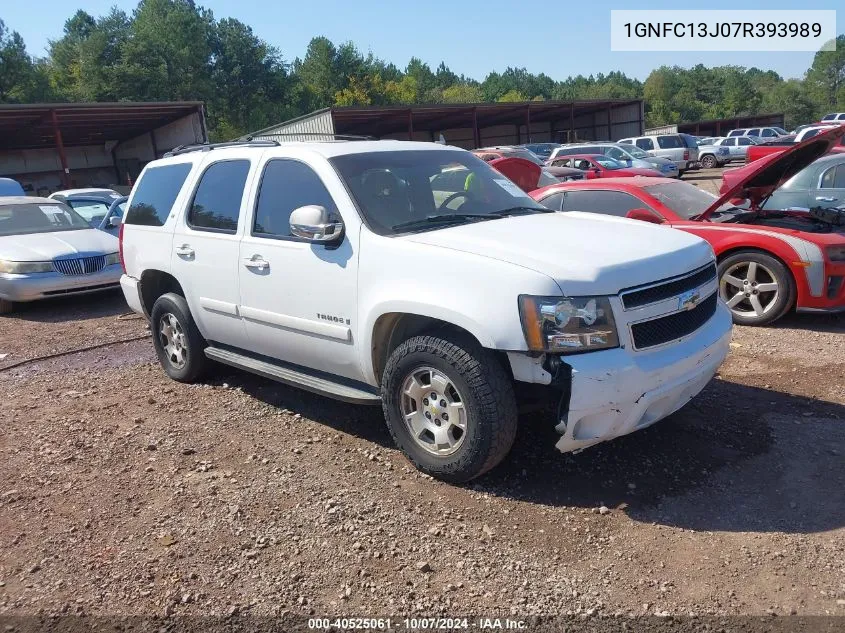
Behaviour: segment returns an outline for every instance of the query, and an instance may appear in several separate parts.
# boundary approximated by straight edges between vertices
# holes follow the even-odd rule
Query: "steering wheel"
[[[439,206],[437,210],[440,211],[444,210],[448,205],[449,203],[459,197],[463,197],[467,199],[471,199],[471,195],[465,191],[459,191],[452,194],[445,199]]]

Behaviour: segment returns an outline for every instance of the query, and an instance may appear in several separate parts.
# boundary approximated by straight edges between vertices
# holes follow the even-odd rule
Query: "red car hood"
[[[770,196],[775,190],[797,173],[828,152],[845,134],[845,126],[827,131],[778,153],[765,156],[741,168],[726,171],[723,175],[723,182],[720,190],[721,196],[697,219],[706,220],[718,208],[734,199],[748,199],[752,210],[759,208],[760,203]]]
[[[528,192],[536,189],[539,182],[542,169],[540,166],[528,160],[516,157],[504,157],[489,161],[489,165],[504,175],[522,189],[523,191]]]

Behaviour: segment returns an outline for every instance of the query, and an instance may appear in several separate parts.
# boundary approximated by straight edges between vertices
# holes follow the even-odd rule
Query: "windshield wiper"
[[[447,214],[431,215],[423,219],[415,220],[398,224],[391,227],[394,231],[406,229],[410,229],[428,226],[441,223],[446,224],[460,224],[473,221],[478,221],[496,219],[503,216],[492,214],[453,213],[452,213]]]
[[[518,215],[526,215],[534,213],[554,213],[553,210],[542,207],[538,207],[516,206],[489,214],[498,217],[502,217]]]

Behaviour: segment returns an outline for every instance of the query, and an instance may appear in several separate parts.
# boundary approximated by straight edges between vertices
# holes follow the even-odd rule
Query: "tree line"
[[[403,69],[370,53],[364,54],[351,42],[336,44],[324,37],[312,38],[303,56],[287,61],[279,50],[257,37],[249,26],[233,18],[215,19],[212,12],[188,0],[141,0],[131,15],[115,8],[99,18],[80,10],[67,20],[60,38],[50,41],[46,58],[30,56],[20,35],[0,21],[0,103],[184,100],[201,100],[207,104],[208,127],[213,139],[229,139],[330,105],[369,105],[623,98],[644,98],[647,127],[708,119],[778,112],[785,113],[787,127],[812,121],[829,111],[845,111],[845,35],[838,36],[836,51],[819,51],[802,79],[785,79],[775,72],[733,65],[710,68],[700,64],[690,69],[662,66],[652,71],[644,82],[619,72],[572,76],[560,81],[518,67],[490,73],[481,81],[452,72],[443,61],[434,69],[414,56]]]

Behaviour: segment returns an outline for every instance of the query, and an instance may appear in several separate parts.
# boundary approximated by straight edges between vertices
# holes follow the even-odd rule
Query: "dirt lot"
[[[845,615],[845,318],[794,316],[769,329],[736,328],[730,357],[715,381],[687,407],[652,428],[572,456],[556,453],[552,420],[538,415],[523,416],[515,448],[506,463],[469,487],[450,486],[418,474],[391,444],[379,409],[343,405],[225,368],[205,385],[186,386],[166,380],[146,339],[20,366],[0,373],[0,615],[61,614],[240,614],[273,615],[510,614]],[[146,334],[144,321],[121,316],[128,310],[120,294],[41,303],[0,319],[0,367],[48,353]]]

